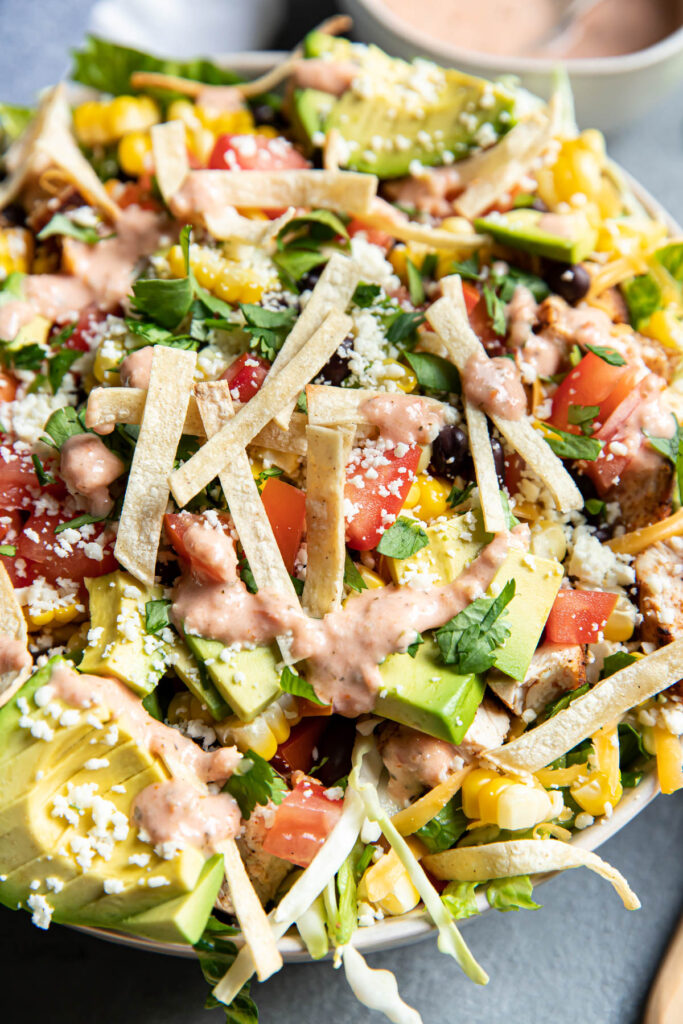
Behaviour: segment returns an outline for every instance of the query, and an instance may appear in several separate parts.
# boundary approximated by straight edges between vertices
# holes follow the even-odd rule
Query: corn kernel
[[[571,796],[582,809],[595,817],[603,814],[618,803],[623,791],[620,779],[618,734],[616,726],[602,728],[592,738],[594,750],[593,766],[587,775],[570,787]]]
[[[274,269],[249,266],[235,260],[228,259],[221,250],[198,246],[191,246],[190,260],[193,271],[199,284],[220,298],[230,303],[242,302],[251,303],[258,301],[266,290],[275,286],[277,280]],[[179,245],[171,248],[168,254],[168,261],[171,274],[175,277],[185,277],[184,256]]]
[[[367,567],[361,563],[356,563],[356,566],[361,577],[365,583],[368,589],[378,589],[387,585],[380,575]]]
[[[417,377],[410,367],[408,367],[394,359],[386,359],[382,361],[383,369],[379,372],[383,381],[391,380],[403,393],[412,393],[416,388],[418,383]]]
[[[403,914],[414,908],[419,901],[420,897],[397,854],[391,849],[366,870],[359,885],[359,896],[380,907],[387,913],[394,915]]]
[[[167,111],[167,121],[178,120],[183,122],[187,127],[194,128],[198,127],[202,123],[199,118],[197,109],[193,103],[188,100],[182,99],[171,101]]]
[[[617,602],[605,625],[603,632],[605,640],[612,642],[625,642],[631,639],[634,632],[636,619],[636,609],[623,595],[619,595]]]
[[[25,613],[27,618],[27,627],[31,632],[41,628],[54,620],[54,610],[51,609],[40,612],[32,612],[28,609]]]
[[[515,778],[484,769],[475,769],[464,779],[462,787],[462,804],[465,815],[473,821],[496,825],[500,828],[515,830],[530,828],[557,815],[561,809],[562,799],[560,792],[548,793],[536,779],[527,785]]]
[[[10,227],[0,230],[0,276],[5,277],[14,272],[27,273],[32,269],[34,247],[33,236],[27,229],[18,227]]]
[[[119,141],[117,152],[119,164],[124,172],[128,175],[138,177],[145,173],[150,172],[153,168],[152,145],[149,133],[135,130],[128,133]]]
[[[54,621],[59,624],[65,624],[74,620],[78,614],[78,610],[75,602],[66,606],[60,606],[54,609]]]
[[[654,726],[654,743],[657,762],[658,779],[662,793],[671,794],[683,787],[683,751],[680,738],[672,734],[662,726],[658,724]]]
[[[156,103],[149,97],[118,96],[110,102],[98,101],[90,101],[76,107],[73,113],[74,129],[79,142],[89,146],[104,145],[115,142],[130,131],[144,131],[160,121],[160,113]]]
[[[449,511],[448,498],[451,488],[448,482],[425,474],[419,475],[416,482],[419,488],[419,503],[414,506],[415,513],[420,519],[427,521],[445,514]]]
[[[412,484],[404,503],[404,508],[411,509],[417,505],[420,499],[420,487],[416,479]]]
[[[111,385],[117,382],[119,365],[127,353],[123,338],[104,338],[97,349],[93,365],[93,374],[98,382]]]
[[[110,132],[105,115],[105,104],[98,101],[88,101],[75,108],[73,112],[73,124],[75,133],[79,142],[89,146],[106,145],[110,140]]]
[[[167,712],[167,719],[170,724],[176,724],[179,722],[186,722],[191,718],[190,707],[192,696],[188,691],[180,691],[173,696],[169,704]]]

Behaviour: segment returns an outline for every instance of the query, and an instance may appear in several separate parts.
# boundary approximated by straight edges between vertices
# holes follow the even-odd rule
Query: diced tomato
[[[118,566],[113,553],[114,539],[108,539],[102,549],[103,555],[101,559],[90,557],[84,550],[84,545],[98,541],[106,528],[101,524],[93,524],[93,533],[85,540],[71,544],[55,531],[56,527],[73,517],[62,514],[57,515],[35,514],[30,517],[16,543],[16,555],[35,564],[38,575],[44,576],[49,582],[54,582],[60,577],[81,580],[85,577],[97,577],[114,571]]]
[[[227,380],[230,384],[230,391],[233,399],[242,403],[246,402],[255,395],[262,385],[269,371],[271,364],[260,356],[247,352],[242,355],[223,372],[220,379]]]
[[[494,345],[493,355],[503,351],[501,339],[494,329],[491,318],[488,312],[485,300],[473,283],[469,282],[463,282],[463,294],[471,327],[489,352]]]
[[[520,492],[520,483],[525,465],[524,461],[515,451],[505,455],[504,464],[504,476],[506,489],[512,497]]]
[[[307,168],[311,165],[289,141],[282,137],[274,138],[257,134],[224,134],[217,138],[209,160],[208,168],[224,170],[260,170],[265,171]]]
[[[580,426],[569,423],[569,414],[570,406],[598,406],[600,410],[596,418],[602,426],[616,408],[633,390],[637,370],[627,366],[613,366],[592,352],[588,352],[560,384],[553,398],[552,411],[550,422],[564,431],[577,434],[581,433]]]
[[[333,709],[332,705],[321,705],[302,697],[298,696],[296,699],[298,712],[301,718],[316,717],[328,717],[332,715]]]
[[[313,752],[323,732],[328,724],[327,719],[323,717],[311,717],[304,719],[292,728],[290,735],[278,748],[277,755],[287,766],[289,771],[298,770],[308,773],[313,763]]]
[[[463,295],[468,316],[470,315],[481,299],[482,297],[475,284],[469,281],[463,281],[462,284]]]
[[[356,551],[370,550],[377,546],[384,531],[394,522],[402,507],[415,477],[421,449],[416,445],[409,446],[402,455],[397,455],[394,449],[382,449],[369,445],[364,448],[355,450],[346,468],[345,498],[351,511],[346,520],[346,536],[348,545]]]
[[[18,384],[16,379],[12,374],[5,372],[0,372],[0,403],[13,401],[15,397]]]
[[[275,477],[270,477],[264,486],[261,496],[267,515],[288,572],[293,573],[296,558],[305,528],[306,510],[306,499],[303,491]]]
[[[96,326],[104,321],[108,314],[97,306],[91,306],[83,310],[80,314],[75,328],[68,338],[64,343],[64,348],[85,352],[90,351],[91,345],[89,336]],[[63,328],[57,325],[52,332],[54,336],[58,335]]]
[[[287,795],[275,813],[273,824],[266,832],[263,848],[266,852],[302,867],[307,867],[341,816],[343,800],[329,800],[324,794],[324,787],[316,780],[306,777]]]
[[[367,224],[357,218],[353,218],[347,225],[347,230],[351,238],[358,234],[363,234],[368,242],[378,246],[386,251],[392,248],[394,244],[394,238],[388,233]]]
[[[136,181],[126,182],[123,188],[115,193],[115,199],[118,206],[123,209],[133,205],[136,205],[143,209],[159,211],[163,208],[152,192],[152,180],[150,175],[143,175]]]
[[[192,570],[212,580],[219,582],[224,581],[224,576],[211,562],[198,559],[194,552],[191,556],[185,545],[184,539],[185,535],[191,526],[196,523],[206,523],[205,517],[186,512],[180,513],[167,513],[164,518],[166,531],[173,548],[180,557],[190,564]],[[226,534],[230,534],[230,521],[227,515],[219,513],[219,518]]]
[[[23,452],[17,452],[10,446],[3,446],[3,450],[0,454],[0,507],[7,510],[28,509],[40,493],[40,485],[30,455]]]
[[[549,642],[560,644],[584,644],[597,642],[602,631],[617,602],[617,594],[593,591],[561,589],[557,595],[546,624],[546,637]]]
[[[21,514],[15,510],[0,510],[0,542],[4,542],[7,537],[7,542],[11,542],[17,537],[23,526],[23,520]]]

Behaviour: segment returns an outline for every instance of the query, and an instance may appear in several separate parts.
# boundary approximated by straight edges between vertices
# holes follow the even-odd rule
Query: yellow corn
[[[616,726],[605,726],[592,737],[594,751],[593,766],[587,775],[580,776],[576,783],[570,787],[571,795],[581,808],[595,817],[603,814],[618,803],[623,791],[620,779],[618,734]]]
[[[420,897],[400,859],[392,848],[366,870],[359,885],[359,897],[380,907],[386,914],[395,915],[406,913],[418,904]]]
[[[189,691],[182,690],[175,694],[170,701],[167,711],[167,719],[170,724],[176,724],[179,722],[186,722],[191,718],[190,707],[192,696]]]
[[[212,131],[214,135],[229,134],[252,134],[255,129],[255,124],[250,111],[247,107],[232,111],[223,111],[217,112],[199,106],[195,108],[197,118],[204,127]],[[260,134],[263,129],[259,129]]]
[[[404,503],[404,508],[411,509],[417,505],[420,499],[420,488],[416,479],[412,484]]]
[[[87,146],[106,145],[117,141],[129,132],[138,131],[145,131],[160,121],[160,111],[154,100],[146,96],[120,96],[110,101],[90,101],[77,106],[73,113],[74,129],[79,142]]]
[[[677,314],[672,309],[656,310],[644,324],[640,325],[639,329],[641,333],[658,341],[667,348],[678,350],[683,350],[683,323]]]
[[[449,507],[447,500],[451,490],[450,484],[446,481],[422,473],[416,480],[419,491],[419,499],[414,508],[414,514],[425,522],[448,513]]]
[[[31,270],[34,251],[34,245],[32,233],[25,228],[17,227],[8,227],[0,230],[0,277],[5,277],[14,272],[27,273]]]
[[[385,359],[382,363],[383,368],[378,374],[384,381],[391,380],[404,393],[411,393],[417,388],[418,382],[416,374],[408,367],[394,359]]]
[[[361,563],[356,563],[356,566],[361,577],[365,583],[368,589],[376,589],[386,586],[385,582],[381,576]]]
[[[35,631],[53,622],[56,624],[62,625],[72,621],[77,617],[78,611],[75,599],[73,603],[63,606],[59,606],[39,612],[30,610],[30,607],[24,609],[27,622],[27,627],[29,631]]]
[[[592,223],[596,224],[605,218],[616,217],[620,214],[622,205],[617,189],[605,175],[606,158],[604,139],[598,131],[583,131],[578,137],[563,141],[554,164],[542,166],[537,173],[539,197],[552,209],[563,203],[584,209]]]
[[[662,793],[670,794],[683,787],[683,750],[680,738],[675,736],[662,726],[658,724],[653,728],[658,778]]]
[[[462,786],[462,804],[465,815],[478,823],[494,824],[503,829],[516,830],[531,828],[537,824],[558,815],[562,802],[560,793],[549,794],[536,779],[526,784],[515,778],[484,769],[474,769],[464,780]]]
[[[632,637],[635,627],[636,609],[624,596],[620,595],[615,606],[606,623],[603,632],[605,640],[612,642],[626,642]]]
[[[153,169],[152,147],[151,138],[149,132],[136,130],[128,133],[121,138],[118,144],[117,153],[120,166],[126,174],[137,177],[149,172]]]
[[[118,366],[128,353],[123,338],[117,336],[112,338],[104,338],[97,348],[93,365],[93,375],[97,381],[111,386],[118,383]]]
[[[193,271],[200,285],[218,297],[230,303],[242,302],[247,303],[257,302],[265,291],[277,286],[277,275],[267,264],[263,266],[249,266],[236,260],[228,259],[221,250],[192,245],[190,253],[190,260]],[[172,277],[185,277],[184,259],[180,245],[171,248],[168,254],[168,262]]]
[[[285,695],[267,708],[250,723],[242,723],[235,715],[217,724],[216,730],[222,742],[233,742],[243,753],[250,749],[269,761],[277,751],[277,747],[289,737],[292,726],[298,720],[295,698],[290,695]]]

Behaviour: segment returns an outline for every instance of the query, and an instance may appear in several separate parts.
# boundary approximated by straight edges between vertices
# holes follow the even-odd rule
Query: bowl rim
[[[425,910],[416,909],[398,917],[387,917],[371,926],[357,929],[354,945],[360,952],[368,953],[383,951],[418,942],[433,936],[436,930]],[[594,850],[610,839],[653,801],[661,793],[654,768],[647,773],[638,786],[628,791],[622,798],[609,819],[604,818],[573,836],[571,842],[588,850]],[[72,929],[115,944],[176,957],[196,958],[197,954],[191,946],[161,942],[95,927],[66,925]],[[211,56],[215,62],[247,75],[266,72],[286,56],[283,51],[249,51],[242,53],[221,53]],[[683,228],[658,200],[624,169],[616,165],[634,191],[636,197],[651,215],[665,222],[671,235],[683,235]],[[277,942],[285,963],[314,963],[303,942],[298,935],[288,933]],[[491,909],[482,894],[477,900],[480,914]],[[84,88],[76,83],[68,83],[71,94],[82,95]],[[543,884],[561,872],[554,872],[539,876],[537,884]],[[468,922],[466,918],[459,926]]]
[[[477,66],[491,74],[509,73],[523,75],[533,73],[551,73],[559,67],[566,67],[571,75],[581,77],[596,75],[611,76],[648,68],[683,50],[683,24],[676,30],[650,46],[628,54],[586,58],[512,57],[495,56],[484,52],[441,43],[438,39],[409,24],[389,9],[382,0],[345,0],[345,6],[359,6],[391,33],[443,60]]]

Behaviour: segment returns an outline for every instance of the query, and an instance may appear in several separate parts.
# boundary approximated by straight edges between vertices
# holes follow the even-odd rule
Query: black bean
[[[321,275],[322,271],[324,268],[324,263],[308,271],[299,279],[298,284],[299,290],[302,291],[313,289]]]
[[[503,448],[499,440],[495,437],[491,436],[490,440],[499,487],[502,489],[505,484],[505,458]]]
[[[19,203],[11,203],[6,206],[3,211],[3,221],[9,226],[23,226],[26,221],[26,211]]]
[[[430,468],[435,475],[450,479],[454,479],[457,475],[466,476],[465,468],[470,459],[469,445],[467,436],[461,428],[455,425],[448,425],[442,428],[432,445],[432,452]]]
[[[590,288],[591,281],[589,273],[582,265],[547,261],[544,268],[544,276],[549,287],[571,305],[575,305],[586,296]]]
[[[351,770],[351,754],[355,740],[355,720],[346,718],[339,715],[332,715],[326,728],[317,745],[317,764],[327,759],[315,773],[315,777],[328,787],[333,785]]]
[[[276,125],[280,126],[284,123],[280,112],[274,107],[267,103],[259,103],[253,105],[251,109],[254,120],[257,125]]]
[[[334,354],[321,370],[318,379],[322,379],[327,384],[338,386],[344,381],[349,374],[349,361],[353,344],[353,336],[348,335],[342,342]]]

